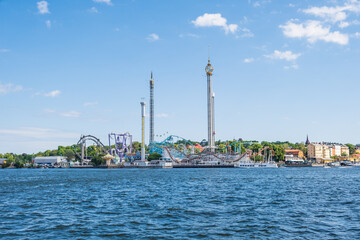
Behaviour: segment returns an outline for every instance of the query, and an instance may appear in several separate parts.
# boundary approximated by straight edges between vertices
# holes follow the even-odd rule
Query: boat
[[[310,162],[306,162],[302,159],[287,159],[285,162],[284,167],[312,167],[312,163]]]
[[[354,167],[354,165],[351,161],[347,160],[340,162],[340,168],[349,168]]]
[[[262,162],[258,163],[254,162],[249,159],[244,161],[239,161],[234,164],[234,167],[239,168],[276,168],[279,166],[274,162]]]

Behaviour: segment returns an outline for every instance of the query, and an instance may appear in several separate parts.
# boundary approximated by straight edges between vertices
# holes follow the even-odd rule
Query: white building
[[[62,156],[49,156],[45,157],[35,157],[34,162],[34,164],[39,165],[61,165],[63,163],[67,162],[66,158]]]

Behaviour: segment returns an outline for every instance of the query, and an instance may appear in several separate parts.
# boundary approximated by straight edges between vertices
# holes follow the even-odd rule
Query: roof
[[[296,149],[286,149],[285,152],[290,153],[298,153],[302,150]]]

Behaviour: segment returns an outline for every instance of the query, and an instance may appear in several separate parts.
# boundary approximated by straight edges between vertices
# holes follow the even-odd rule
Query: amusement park
[[[145,145],[145,120],[146,102],[141,101],[141,143],[133,141],[133,137],[129,132],[121,133],[116,133],[112,132],[108,134],[108,145],[103,144],[98,137],[90,135],[82,135],[75,146],[73,144],[73,150],[76,157],[78,167],[90,167],[95,166],[107,168],[119,168],[123,167],[132,168],[200,168],[222,167],[224,168],[231,167],[278,167],[273,161],[274,151],[269,147],[265,147],[254,153],[250,150],[246,150],[243,146],[243,144],[251,145],[254,141],[244,141],[240,139],[222,143],[219,141],[216,145],[215,136],[215,123],[214,108],[215,94],[212,89],[212,79],[213,67],[210,62],[210,57],[205,68],[207,79],[207,125],[208,139],[201,142],[195,142],[179,136],[173,135],[169,135],[164,139],[160,141],[154,141],[154,85],[153,73],[151,73],[150,85],[149,144]]]

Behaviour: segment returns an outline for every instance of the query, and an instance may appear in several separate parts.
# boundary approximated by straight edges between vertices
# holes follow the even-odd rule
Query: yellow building
[[[322,159],[323,157],[324,152],[323,151],[323,146],[322,144],[312,143],[307,146],[307,155],[308,159],[314,160],[318,159]]]

